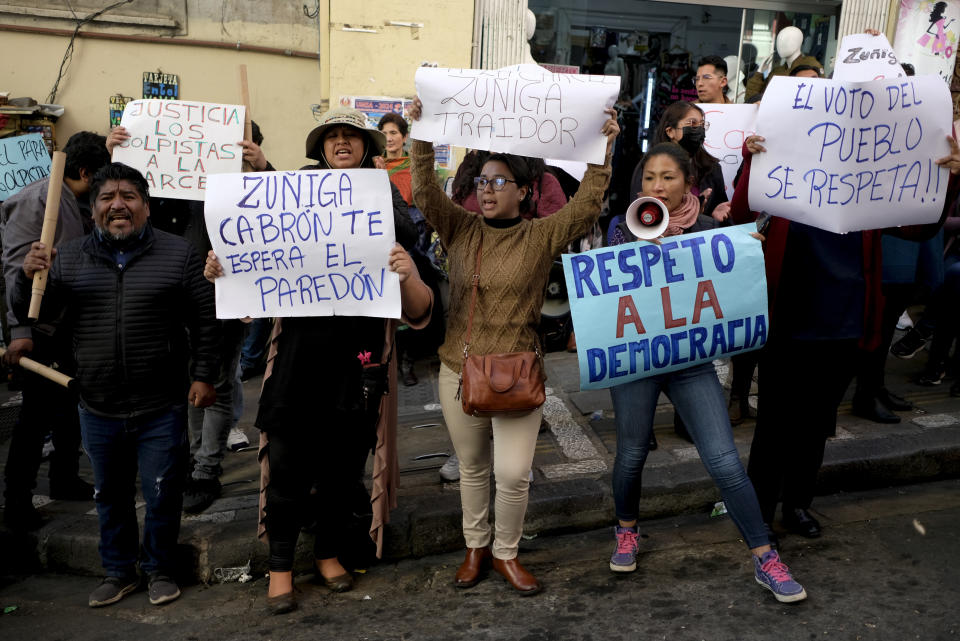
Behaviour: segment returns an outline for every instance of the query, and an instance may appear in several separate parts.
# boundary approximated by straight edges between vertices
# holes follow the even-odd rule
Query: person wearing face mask
[[[722,172],[719,162],[708,153],[703,147],[707,126],[703,111],[695,105],[684,101],[677,101],[666,108],[651,140],[652,145],[667,142],[676,142],[692,157],[693,185],[691,193],[699,198],[701,205],[701,213],[707,216],[712,216],[718,220],[724,220],[726,207],[722,207],[718,213],[714,213],[718,206],[727,201]],[[638,164],[634,171],[631,181],[631,194],[634,199],[641,188],[641,177]]]
[[[794,602],[807,598],[804,588],[796,582],[771,545],[771,539],[763,521],[756,493],[739,459],[726,409],[724,394],[710,361],[676,371],[646,377],[610,388],[616,418],[617,448],[612,480],[617,521],[615,529],[616,546],[609,564],[611,571],[618,573],[634,572],[637,568],[639,503],[642,470],[648,453],[658,399],[662,391],[667,395],[688,427],[701,459],[720,490],[728,512],[752,554],[756,581],[771,591],[779,602]],[[699,203],[692,193],[693,181],[690,156],[676,144],[662,143],[651,148],[637,166],[641,180],[641,195],[659,199],[667,209],[670,219],[664,236],[676,236],[687,232],[686,224],[696,216]]]
[[[529,495],[529,479],[543,407],[527,412],[499,412],[479,417],[465,413],[458,398],[459,376],[467,349],[468,326],[470,355],[540,350],[537,327],[553,260],[574,240],[586,233],[600,216],[603,196],[610,179],[612,146],[619,132],[614,109],[605,109],[608,118],[600,131],[607,139],[605,165],[589,165],[576,195],[563,207],[549,217],[526,220],[520,214],[532,192],[530,166],[516,155],[495,153],[486,158],[474,182],[481,213],[473,213],[449,199],[433,178],[434,154],[432,144],[415,139],[411,153],[414,198],[448,250],[450,298],[446,339],[440,349],[439,394],[444,418],[460,463],[460,486],[466,555],[454,578],[454,586],[467,589],[477,584],[491,567],[523,596],[539,593],[542,584],[516,559]],[[490,529],[489,516],[491,465],[496,479],[495,530]],[[416,121],[423,107],[417,98],[409,114]],[[477,288],[473,289],[474,275],[479,266]]]

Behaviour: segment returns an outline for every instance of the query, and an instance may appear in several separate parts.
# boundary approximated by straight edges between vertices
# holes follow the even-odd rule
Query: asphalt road
[[[150,606],[143,590],[110,607],[94,610],[86,606],[87,593],[97,585],[97,578],[46,574],[2,579],[0,607],[17,607],[0,618],[0,637],[4,640],[199,640],[212,639],[453,640],[519,640],[524,641],[638,639],[694,640],[952,640],[960,637],[960,479],[818,498],[815,507],[826,529],[823,537],[812,541],[789,535],[782,542],[782,556],[810,594],[804,603],[782,605],[754,582],[749,554],[727,517],[687,516],[642,523],[643,540],[637,573],[616,577],[606,567],[613,543],[610,529],[523,541],[520,559],[545,583],[544,593],[527,599],[518,597],[495,575],[470,590],[455,590],[450,583],[461,554],[450,554],[377,566],[359,579],[355,590],[338,596],[310,583],[306,575],[298,579],[300,610],[281,617],[264,616],[265,580],[185,588],[182,599],[162,607]]]

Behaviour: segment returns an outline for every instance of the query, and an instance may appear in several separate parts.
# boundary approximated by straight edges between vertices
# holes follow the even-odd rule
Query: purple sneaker
[[[803,587],[793,579],[787,566],[781,562],[777,550],[770,550],[761,557],[753,556],[755,567],[755,578],[758,583],[772,592],[778,601],[786,603],[800,601],[806,599],[807,595]]]
[[[632,572],[636,570],[636,558],[638,551],[638,529],[636,526],[632,527],[625,527],[615,526],[615,532],[617,544],[616,549],[611,558],[609,566],[612,571],[617,572]]]

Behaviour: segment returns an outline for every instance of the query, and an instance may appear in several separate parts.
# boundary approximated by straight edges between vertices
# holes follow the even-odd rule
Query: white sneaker
[[[900,317],[897,322],[896,328],[899,330],[906,330],[912,328],[914,324],[911,318],[905,309]]]
[[[232,451],[236,451],[243,448],[248,447],[250,443],[245,433],[238,427],[233,427],[229,432],[226,443],[228,448]]]
[[[455,453],[451,455],[440,469],[439,472],[441,479],[448,482],[455,482],[460,480],[459,461]]]

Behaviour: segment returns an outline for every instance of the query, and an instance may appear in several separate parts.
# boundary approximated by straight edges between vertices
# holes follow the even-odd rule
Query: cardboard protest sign
[[[951,134],[951,100],[946,85],[934,75],[856,83],[779,76],[772,79],[760,106],[756,130],[765,140],[766,153],[753,155],[750,179],[749,201],[751,208],[837,233],[936,222],[942,210],[950,172],[933,161],[950,153],[947,136]]]
[[[710,124],[705,133],[704,149],[720,162],[728,200],[732,197],[734,179],[742,161],[742,148],[745,138],[755,133],[757,110],[757,104],[697,104],[704,112],[705,121]]]
[[[4,201],[18,192],[25,186],[50,174],[51,162],[51,157],[41,134],[29,134],[19,136],[0,139],[0,201]]]
[[[859,33],[844,37],[838,50],[832,79],[843,81],[864,81],[906,77],[892,46],[884,35],[874,36],[869,34]]]
[[[114,149],[112,159],[138,169],[149,183],[151,196],[204,201],[208,174],[237,172],[241,171],[242,149],[237,143],[243,139],[245,110],[244,106],[170,100],[134,100],[126,105],[120,123],[132,137]]]
[[[416,73],[416,88],[423,105],[422,119],[413,123],[411,136],[415,139],[529,156],[603,164],[607,139],[599,132],[608,117],[602,110],[613,105],[619,93],[620,78],[616,76],[554,74],[536,65],[519,65],[497,70],[452,69],[420,67]]]
[[[217,318],[313,316],[364,316],[400,318],[399,275],[388,269],[388,255],[395,242],[391,188],[386,171],[355,168],[351,170],[240,173],[209,175],[204,211],[208,234],[226,275],[216,280]]]
[[[639,242],[593,250],[579,254],[563,254],[563,265],[577,344],[582,389],[605,388],[641,378],[683,369],[699,363],[762,347],[766,341],[769,328],[764,264],[761,243],[750,235],[756,226],[749,224],[666,238],[661,245]]]

